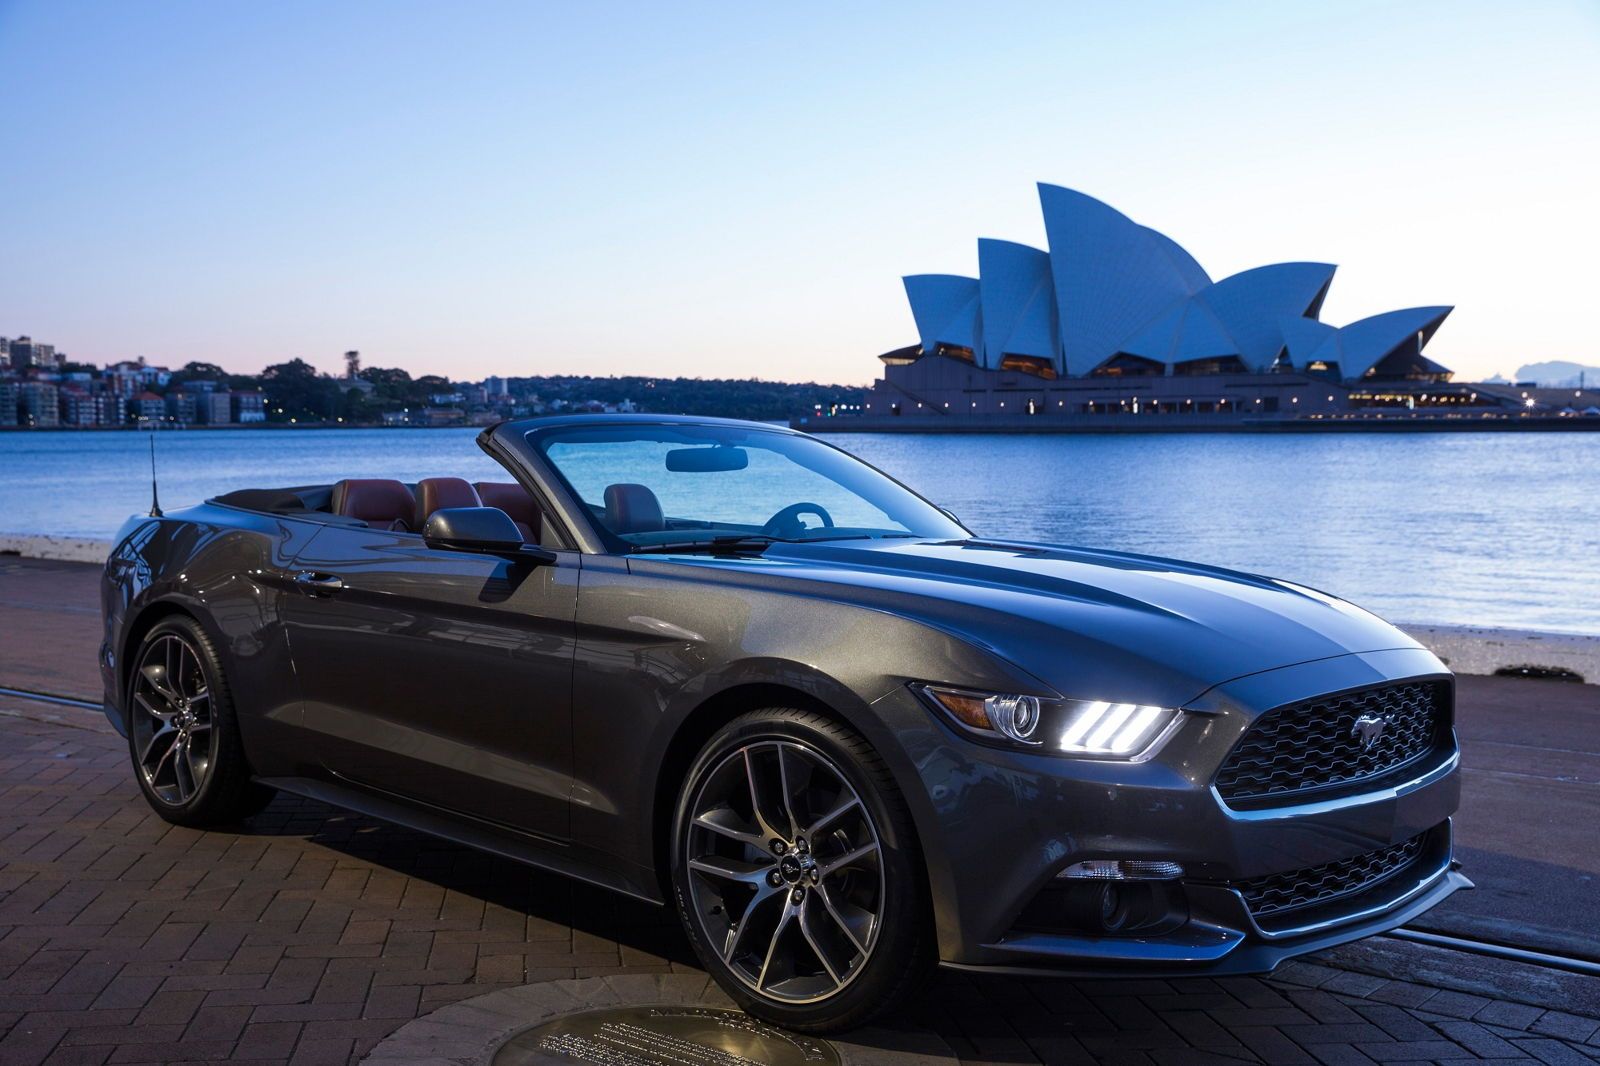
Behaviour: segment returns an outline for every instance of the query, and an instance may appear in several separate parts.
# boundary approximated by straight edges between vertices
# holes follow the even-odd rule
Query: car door
[[[574,631],[580,558],[576,551],[555,551],[556,561],[536,564],[469,552],[430,548],[415,534],[369,528],[328,526],[294,560],[296,594],[286,597],[284,610],[291,654],[303,698],[303,723],[323,772],[357,785],[527,833],[558,839],[568,836]]]

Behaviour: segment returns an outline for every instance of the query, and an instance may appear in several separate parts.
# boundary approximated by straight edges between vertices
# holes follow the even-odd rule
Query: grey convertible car
[[[500,423],[477,438],[505,475],[473,484],[444,467],[409,482],[354,477],[324,486],[239,490],[177,513],[130,519],[106,565],[102,661],[107,716],[126,735],[140,789],[164,819],[191,826],[247,818],[280,789],[406,824],[674,908],[705,967],[750,1013],[803,1031],[845,1028],[902,1002],[936,965],[1026,974],[1195,975],[1268,971],[1286,958],[1397,926],[1469,884],[1452,863],[1451,820],[1460,791],[1451,676],[1434,656],[1379,618],[1328,595],[1283,581],[1159,558],[985,538],[885,475],[811,436],[766,425],[700,418],[583,416]]]

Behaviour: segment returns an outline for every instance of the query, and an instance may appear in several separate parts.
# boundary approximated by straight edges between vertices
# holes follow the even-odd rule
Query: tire
[[[156,624],[140,643],[128,680],[128,742],[136,780],[149,805],[167,822],[194,828],[236,823],[262,810],[273,797],[273,790],[254,782],[245,756],[228,684],[212,641],[191,617],[173,614]]]
[[[896,1009],[922,986],[934,968],[931,908],[914,828],[903,798],[878,754],[855,732],[814,712],[774,706],[734,719],[707,742],[689,769],[675,806],[671,847],[672,890],[680,918],[702,964],[747,1013],[793,1030],[817,1033],[844,1030]]]

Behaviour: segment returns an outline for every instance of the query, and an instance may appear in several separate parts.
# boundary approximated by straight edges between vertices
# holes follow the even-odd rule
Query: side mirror
[[[423,533],[424,542],[430,548],[490,554],[527,562],[552,562],[556,557],[553,553],[534,545],[524,543],[520,530],[505,511],[492,507],[440,508],[427,518]]]

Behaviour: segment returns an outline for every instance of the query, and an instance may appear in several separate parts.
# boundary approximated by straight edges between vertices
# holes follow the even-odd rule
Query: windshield
[[[888,477],[843,452],[808,437],[755,427],[700,425],[613,425],[532,430],[527,438],[603,528],[634,549],[761,539],[792,541],[905,537],[946,539],[968,536],[956,522]]]

